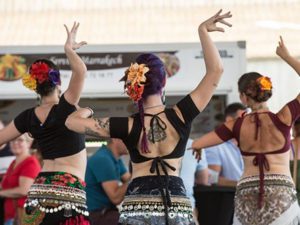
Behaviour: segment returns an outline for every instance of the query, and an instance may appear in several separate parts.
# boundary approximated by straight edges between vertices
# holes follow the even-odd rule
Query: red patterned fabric
[[[84,216],[80,215],[81,216],[78,216],[74,218],[69,219],[63,223],[60,223],[60,225],[90,225],[90,223],[87,219],[86,220]]]

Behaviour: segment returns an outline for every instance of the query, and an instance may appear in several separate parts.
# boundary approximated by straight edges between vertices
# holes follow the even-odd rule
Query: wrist
[[[89,110],[90,114],[88,117],[89,118],[93,117],[94,113],[94,111],[89,107],[85,107],[85,109]]]
[[[201,33],[207,33],[208,32],[207,28],[203,25],[201,25],[198,27],[198,31],[199,35]]]
[[[70,45],[65,45],[64,48],[65,53],[74,52],[74,51]]]

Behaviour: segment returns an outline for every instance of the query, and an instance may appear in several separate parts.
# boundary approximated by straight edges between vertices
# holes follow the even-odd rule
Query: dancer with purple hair
[[[223,72],[223,68],[220,56],[208,33],[215,31],[224,31],[224,29],[215,25],[219,22],[231,27],[224,19],[231,17],[230,12],[221,15],[221,9],[217,14],[205,21],[199,26],[198,31],[203,50],[206,69],[205,76],[195,89],[181,100],[173,108],[166,108],[161,99],[166,80],[166,74],[164,66],[161,60],[153,54],[143,54],[137,57],[136,62],[127,69],[124,76],[121,80],[125,82],[125,89],[130,98],[138,105],[139,112],[129,117],[89,118],[93,112],[87,108],[80,109],[69,116],[66,122],[67,127],[72,130],[81,133],[98,136],[119,138],[123,140],[129,150],[132,166],[132,181],[129,185],[121,210],[120,223],[140,225],[147,224],[185,225],[194,224],[191,204],[186,196],[184,185],[179,175],[179,170],[193,120],[205,107],[210,100]]]

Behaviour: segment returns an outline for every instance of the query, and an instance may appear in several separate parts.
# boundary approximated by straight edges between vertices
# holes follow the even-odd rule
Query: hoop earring
[[[166,100],[165,93],[165,89],[163,89],[161,99],[162,103],[165,105]]]

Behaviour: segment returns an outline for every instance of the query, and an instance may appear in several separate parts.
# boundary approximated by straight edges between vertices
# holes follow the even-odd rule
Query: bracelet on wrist
[[[88,118],[90,118],[94,115],[94,111],[89,107],[84,107],[89,110],[91,114],[90,115]]]

